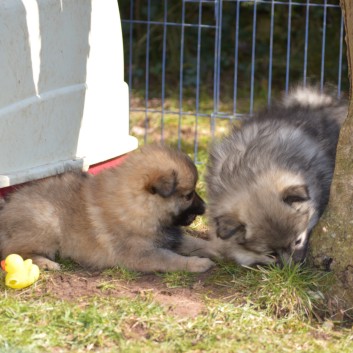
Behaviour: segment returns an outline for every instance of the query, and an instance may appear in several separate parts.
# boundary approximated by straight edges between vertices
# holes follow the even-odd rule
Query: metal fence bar
[[[148,21],[147,25],[147,29],[146,48],[146,56],[145,77],[145,111],[146,109],[145,118],[145,122],[144,120],[145,126],[144,142],[146,145],[147,141],[147,133],[149,125],[147,110],[148,110],[149,89],[149,65],[150,45],[150,24]],[[148,0],[148,6],[147,17],[149,21],[151,16],[151,11],[150,1],[152,0]]]
[[[162,25],[166,24],[167,26],[174,27],[181,27],[182,25],[181,23],[177,22],[168,22],[164,23],[163,21],[158,21],[138,20],[131,20],[133,21],[127,20],[122,20],[122,23],[129,23],[131,22],[135,24],[145,24],[158,25]],[[196,24],[184,23],[183,26],[186,27],[198,27],[198,24]],[[207,25],[201,24],[200,26],[203,28],[216,28],[216,26],[211,25]]]
[[[338,82],[337,95],[339,99],[341,95],[341,90],[342,66],[342,60],[343,56],[342,55],[343,51],[343,47],[344,25],[343,15],[341,12],[340,36],[339,54],[338,71]]]
[[[130,5],[130,13],[129,32],[129,72],[128,76],[129,92],[129,99],[130,105],[131,107],[132,87],[132,72],[133,44],[133,21],[132,23],[134,4],[134,0],[131,0]]]
[[[199,25],[198,29],[197,42],[197,64],[196,85],[196,110],[195,121],[194,142],[194,162],[197,163],[198,141],[198,125],[199,113],[200,85],[200,77],[201,55],[201,28]],[[198,21],[200,25],[202,22],[202,4],[201,1],[199,4]]]
[[[303,77],[303,85],[306,86],[307,74],[307,67],[308,49],[308,44],[309,26],[309,12],[310,6],[309,8],[310,2],[310,0],[307,0],[306,5],[307,3],[306,12],[305,33],[305,37],[304,54],[304,58]]]
[[[182,25],[181,30],[180,51],[180,55],[179,76],[179,109],[178,130],[178,146],[177,144],[179,151],[181,148],[181,128],[182,122],[183,100],[183,73],[184,57],[185,25],[185,1],[183,1],[182,4],[182,16],[181,23]]]
[[[271,6],[271,10],[270,29],[270,37],[269,56],[269,67],[268,72],[269,70],[268,77],[268,95],[267,104],[269,107],[271,103],[271,99],[272,79],[272,69],[273,49],[273,42],[274,22],[274,8],[275,4],[272,0]]]
[[[255,58],[256,38],[256,34],[257,14],[257,0],[254,0],[253,15],[253,19],[252,40],[252,44],[251,65],[251,76],[250,81],[251,79],[250,86],[250,107],[249,112],[251,116],[253,114],[254,98],[254,84],[255,64]]]
[[[322,38],[322,45],[321,60],[321,64],[320,83],[320,87],[321,91],[323,90],[324,86],[324,79],[325,71],[324,73],[325,65],[325,51],[326,45],[325,47],[326,41],[326,34],[327,14],[327,7],[324,5],[327,5],[327,0],[324,0],[323,17],[323,22],[322,27],[323,25]]]
[[[231,2],[250,3],[254,3],[255,1],[259,4],[271,4],[273,0],[223,0],[223,2]],[[197,3],[201,2],[202,3],[207,3],[214,4],[219,0],[184,0],[185,2],[192,3]],[[289,0],[285,0],[279,1],[281,0],[275,0],[274,2],[277,6],[277,4],[282,5],[288,5]],[[308,5],[306,3],[300,2],[292,2],[292,5],[301,6],[305,7]],[[309,6],[312,7],[323,7],[323,5],[319,3],[310,3]],[[329,8],[339,8],[340,6],[336,4],[327,4],[326,6]]]
[[[234,70],[233,89],[233,114],[235,117],[237,110],[237,96],[238,76],[238,57],[239,37],[239,28],[240,2],[236,2],[236,11],[235,22],[236,20],[235,27],[235,37],[234,64]]]
[[[217,103],[217,107],[216,114],[219,110],[220,98],[220,85],[221,59],[221,54],[222,34],[222,26],[223,0],[218,0],[219,7],[218,8],[218,28],[217,26],[218,32],[217,30],[216,44],[218,52],[217,57],[217,62],[218,60],[217,67],[217,91],[216,89],[217,95],[216,94]]]
[[[222,112],[218,112],[216,116],[214,113],[200,113],[199,112],[198,117],[214,119],[220,120],[218,119],[235,120],[233,119],[244,120],[250,117],[248,113],[238,113],[235,115],[231,113]],[[162,114],[162,109],[150,109],[146,110],[145,108],[132,108],[131,107],[130,112],[134,113],[142,113],[140,112],[151,114]],[[167,115],[174,115],[181,116],[181,118],[185,116],[191,117],[195,117],[197,113],[193,112],[184,112],[180,113],[179,111],[168,110],[164,110],[164,114]]]
[[[162,102],[161,127],[161,141],[163,144],[164,140],[164,117],[165,97],[165,77],[166,57],[166,45],[167,31],[167,27],[166,22],[167,24],[167,18],[168,0],[164,0],[164,18],[163,35],[163,39],[162,60],[162,96],[161,98]]]
[[[286,61],[286,69],[285,88],[285,93],[288,94],[289,87],[290,71],[290,64],[291,44],[291,30],[292,10],[292,0],[289,0],[288,9],[288,13],[287,32],[287,42]]]
[[[217,116],[217,119],[224,119],[229,120],[235,117],[231,114],[223,113],[219,112]],[[147,114],[148,113],[155,114],[160,114],[162,113],[162,109],[151,109],[151,108],[147,110]],[[199,113],[198,116],[201,117],[208,118],[212,118],[214,115],[214,113]],[[164,113],[170,115],[178,115],[181,113],[176,111],[170,110],[164,110]],[[195,112],[182,112],[181,114],[182,116],[195,117]],[[145,108],[136,108],[129,110],[132,112],[146,112]],[[242,114],[238,113],[236,118],[242,119],[248,117],[248,114]]]
[[[213,106],[214,116],[216,116],[218,112],[219,106],[219,98],[220,76],[220,64],[221,42],[222,18],[222,0],[215,0],[215,9],[214,7],[216,24],[215,37],[214,60],[214,88],[213,101],[214,99]],[[211,135],[214,136],[215,130],[215,120],[212,116],[211,121]]]

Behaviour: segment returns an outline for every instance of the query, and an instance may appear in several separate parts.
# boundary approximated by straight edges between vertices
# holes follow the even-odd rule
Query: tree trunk
[[[349,68],[350,90],[350,101],[348,116],[342,128],[338,144],[336,160],[336,166],[331,189],[330,201],[322,218],[312,235],[311,242],[311,259],[315,265],[332,270],[337,281],[332,289],[332,293],[338,298],[342,299],[348,307],[353,307],[353,112],[352,93],[353,83],[352,79],[353,59],[353,0],[340,0],[340,4],[342,9],[345,22],[347,51],[347,55]]]

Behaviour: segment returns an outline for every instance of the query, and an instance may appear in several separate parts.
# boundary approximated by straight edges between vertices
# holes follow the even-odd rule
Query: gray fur
[[[300,261],[305,257],[308,238],[312,229],[317,223],[327,204],[334,167],[336,150],[340,128],[346,116],[347,108],[345,103],[312,88],[297,88],[281,101],[243,124],[240,129],[234,128],[230,135],[212,145],[206,178],[209,202],[209,215],[213,237],[224,237],[224,248],[225,256],[247,265],[257,262],[266,263],[278,260],[278,257]],[[239,236],[239,223],[242,227],[242,234]]]

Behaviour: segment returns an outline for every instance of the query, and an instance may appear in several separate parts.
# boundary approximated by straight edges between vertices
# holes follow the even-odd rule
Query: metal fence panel
[[[328,84],[334,85],[339,97],[348,86],[346,60],[344,54],[344,26],[338,0],[152,0],[119,0],[124,35],[126,71],[130,92],[131,130],[144,143],[155,141],[168,142],[192,153],[196,162],[200,161],[199,155],[211,138],[225,133],[231,122],[251,116],[259,106],[270,105],[272,100],[283,92],[287,93],[291,86],[299,82],[304,85],[315,83],[322,89]]]

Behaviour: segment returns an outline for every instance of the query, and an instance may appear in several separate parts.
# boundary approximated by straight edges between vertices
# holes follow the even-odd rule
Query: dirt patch
[[[194,317],[202,313],[205,309],[204,301],[206,296],[210,298],[220,298],[229,296],[229,292],[222,287],[207,283],[207,278],[212,275],[212,270],[205,274],[196,275],[193,279],[191,284],[185,287],[170,288],[168,284],[164,283],[163,278],[157,274],[142,274],[136,279],[129,281],[118,278],[118,276],[95,272],[88,272],[81,270],[69,272],[51,272],[43,273],[39,281],[31,287],[22,291],[17,292],[19,296],[41,297],[46,296],[56,299],[81,302],[94,297],[138,298],[145,297],[151,298],[164,307],[169,312],[174,315],[184,317]]]

